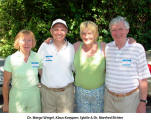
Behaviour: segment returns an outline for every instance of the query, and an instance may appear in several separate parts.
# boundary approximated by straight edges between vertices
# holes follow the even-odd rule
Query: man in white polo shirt
[[[150,73],[147,64],[146,57],[144,49],[142,45],[137,43],[131,44],[128,43],[129,39],[128,40],[127,35],[129,31],[129,24],[123,17],[119,16],[117,17],[112,19],[109,25],[110,30],[112,38],[115,40],[106,45],[106,86],[105,95],[104,112],[121,113],[135,112],[142,113],[146,112],[147,93],[148,85],[147,78],[150,77]]]
[[[72,72],[72,67],[74,56],[74,49],[73,45],[68,42],[65,38],[68,30],[68,28],[65,21],[61,19],[56,19],[52,24],[50,31],[53,38],[53,40],[48,44],[43,42],[38,51],[38,52],[43,58],[43,72],[41,80],[42,85],[41,86],[41,90],[42,108],[42,112],[64,113],[69,112],[73,112],[74,98],[74,89],[73,84],[72,84],[74,80]]]

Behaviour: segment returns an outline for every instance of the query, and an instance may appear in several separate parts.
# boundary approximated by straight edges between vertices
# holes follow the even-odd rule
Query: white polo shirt
[[[72,72],[73,63],[74,57],[74,53],[75,53],[73,45],[71,43],[67,42],[67,44],[62,47],[58,52],[53,42],[48,43],[50,44],[42,43],[42,44],[39,49],[38,52],[42,57],[43,59],[43,69],[41,81],[42,83],[43,84],[49,88],[61,88],[66,86],[70,83],[74,82],[74,80]]]
[[[126,93],[131,91],[139,86],[139,80],[141,80],[150,77],[150,73],[147,64],[146,57],[144,49],[142,45],[137,43],[131,44],[127,43],[129,42],[127,41],[124,47],[120,49],[119,50],[115,43],[116,42],[110,42],[106,47],[106,87],[111,91],[117,93]]]

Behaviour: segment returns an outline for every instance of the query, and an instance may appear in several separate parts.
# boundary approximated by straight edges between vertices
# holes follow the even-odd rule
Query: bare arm
[[[9,86],[10,80],[12,76],[12,73],[10,72],[4,71],[4,81],[2,90],[4,102],[3,108],[3,112],[8,112],[9,110],[9,106],[8,108],[9,102],[9,96],[8,98],[9,94]]]
[[[142,79],[144,80],[140,80],[139,83],[140,97],[140,99],[146,100],[147,98],[148,84],[147,79]],[[140,102],[137,108],[137,111],[135,112],[141,113],[145,113],[146,111],[146,103],[142,102]]]
[[[41,78],[42,74],[42,69],[40,69],[38,71]]]
[[[73,44],[74,45],[75,53],[77,51],[80,45],[81,41],[79,41]]]
[[[142,79],[144,80],[140,80],[139,82],[140,86],[139,84],[140,92],[140,99],[142,99],[146,100],[147,98],[148,84],[148,83],[147,79]]]
[[[106,43],[105,42],[101,42],[101,47],[104,55],[105,57],[105,51]]]

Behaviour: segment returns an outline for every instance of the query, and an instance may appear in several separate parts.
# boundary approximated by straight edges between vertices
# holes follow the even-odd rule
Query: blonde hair
[[[80,37],[83,38],[81,37],[84,30],[87,29],[92,31],[94,35],[95,39],[96,40],[97,40],[99,35],[98,28],[98,27],[94,22],[90,21],[84,21],[86,22],[82,22],[80,25]]]
[[[32,38],[32,48],[34,48],[36,44],[36,41],[35,36],[33,32],[29,30],[22,30],[16,35],[15,39],[14,46],[15,49],[19,49],[19,40],[22,38],[24,38],[24,35],[30,35]]]

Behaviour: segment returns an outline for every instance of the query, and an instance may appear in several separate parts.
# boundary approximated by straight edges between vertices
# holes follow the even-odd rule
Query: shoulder
[[[74,45],[75,53],[77,51],[79,47],[82,42],[80,41],[77,42],[72,45]]]
[[[134,44],[130,44],[128,45],[137,51],[140,52],[145,51],[145,50],[142,44],[138,43],[132,43]]]
[[[74,48],[73,44],[71,44],[68,40],[66,52],[70,53],[74,55],[74,51],[75,53]]]
[[[49,45],[50,44],[48,44],[44,42],[39,46],[41,47],[45,47]]]
[[[31,55],[33,56],[37,56],[39,54],[31,50]]]
[[[49,45],[51,45],[44,42],[40,45],[40,46],[38,50],[38,53],[44,52],[48,46]]]
[[[106,46],[113,46],[114,45],[114,41],[112,41],[108,43],[107,42]]]
[[[42,57],[39,53],[32,51],[31,52],[31,58],[34,60],[38,60],[38,61],[42,59]]]
[[[6,57],[5,62],[8,61],[10,61],[10,58],[13,56],[11,55],[10,55]]]
[[[67,44],[67,48],[72,49],[74,49],[73,43],[72,45],[68,40]]]
[[[100,42],[100,45],[104,55],[105,57],[105,51],[106,43],[104,42]]]
[[[39,57],[41,55],[39,53],[32,51],[31,50],[31,55],[34,57]]]
[[[10,62],[16,61],[16,58],[17,60],[20,56],[19,57],[19,52],[18,51],[6,57],[5,62],[5,64],[8,64]]]
[[[73,43],[72,45],[69,41],[67,42],[69,47],[73,47]]]
[[[106,43],[104,42],[100,42],[101,48],[104,49],[105,49],[106,45]]]
[[[10,59],[18,57],[20,57],[20,53],[21,52],[17,51],[16,52],[8,56],[6,59]]]
[[[105,49],[105,50],[110,49],[114,47],[115,47],[114,41],[107,43]]]

